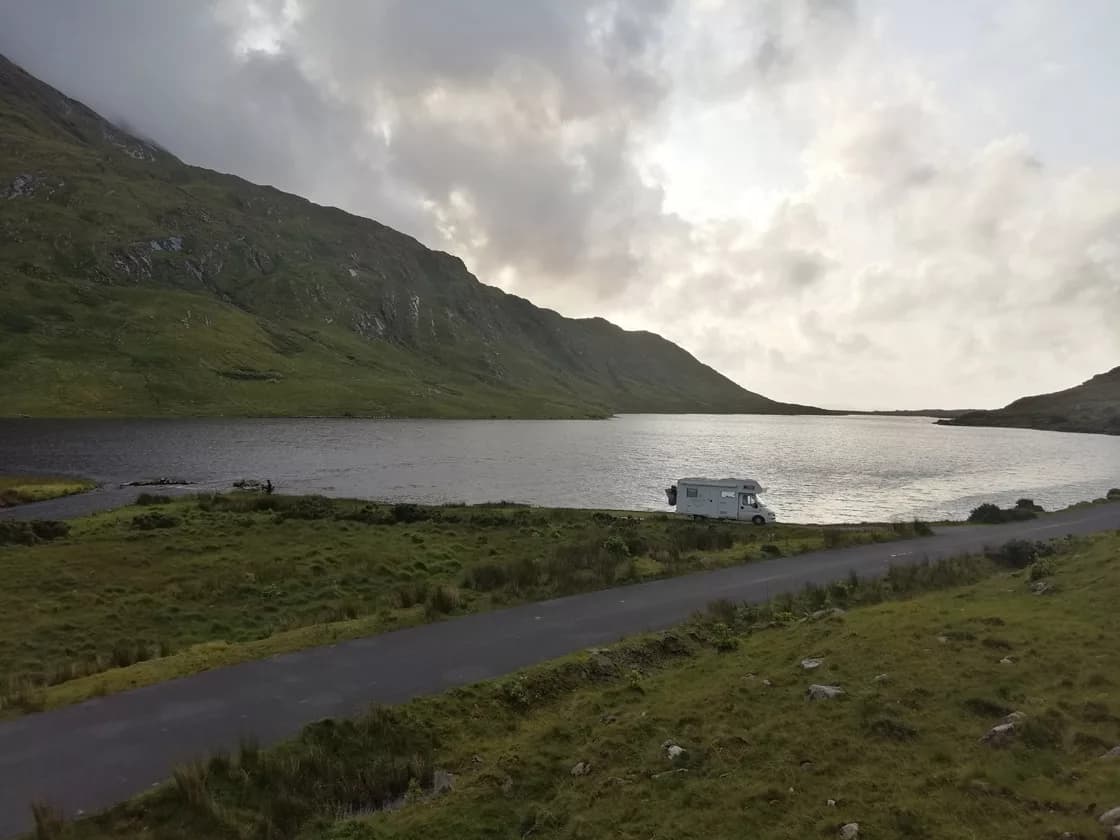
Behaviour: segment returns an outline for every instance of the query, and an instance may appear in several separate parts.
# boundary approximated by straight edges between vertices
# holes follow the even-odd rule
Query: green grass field
[[[1113,607],[1120,582],[1120,532],[1089,539],[1061,541],[1051,556],[1035,557],[1035,548],[896,571],[882,581],[849,581],[760,608],[715,604],[711,615],[679,629],[551,663],[518,675],[371,713],[355,721],[315,723],[294,741],[263,752],[252,745],[179,770],[169,784],[93,819],[62,827],[41,809],[42,836],[84,838],[292,837],[343,840],[498,838],[839,838],[841,826],[858,822],[860,838],[1104,838],[1096,816],[1120,803],[1120,760],[1103,757],[1120,743],[1120,613]],[[839,685],[845,693],[832,700],[808,701],[806,691],[813,683]],[[987,732],[1014,712],[1017,720],[1008,734],[986,741]],[[809,613],[820,603],[849,609],[814,620]],[[431,786],[453,774],[451,790],[436,794]],[[801,667],[806,656],[823,661],[815,671]],[[684,752],[670,759],[671,744]]]
[[[634,515],[508,507],[390,507],[320,498],[238,494],[172,500],[157,495],[141,497],[151,503],[73,521],[68,535],[30,545],[0,545],[4,584],[0,591],[0,715],[51,707],[245,660],[371,634],[452,615],[821,548],[910,536],[913,525],[827,528],[787,525],[762,528],[730,522],[700,524],[664,515]]]
[[[0,475],[0,508],[46,500],[88,491],[95,486],[94,482],[79,478],[60,476],[42,476]]]

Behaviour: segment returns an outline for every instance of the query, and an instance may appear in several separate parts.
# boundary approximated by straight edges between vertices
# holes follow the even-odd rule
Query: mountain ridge
[[[1078,385],[1060,391],[1023,397],[1000,409],[969,412],[955,418],[938,420],[941,425],[1011,427],[1046,430],[1120,435],[1120,366],[1094,376]]]
[[[271,415],[598,417],[620,412],[831,413],[814,407],[778,402],[746,390],[668,340],[647,331],[628,332],[600,317],[571,319],[479,281],[457,256],[427,248],[414,238],[377,222],[240,178],[184,164],[160,144],[133,136],[0,56],[0,233],[7,243],[0,271],[0,374],[11,387],[0,413],[38,416]]]

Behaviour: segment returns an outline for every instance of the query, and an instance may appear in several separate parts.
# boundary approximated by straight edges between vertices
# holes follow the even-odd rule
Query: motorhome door
[[[738,518],[745,520],[752,520],[757,513],[758,505],[757,499],[754,493],[739,493],[739,505]]]

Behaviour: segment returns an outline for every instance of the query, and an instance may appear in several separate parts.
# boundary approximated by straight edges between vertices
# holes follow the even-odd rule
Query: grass
[[[697,523],[668,516],[490,506],[432,508],[413,505],[382,506],[316,497],[239,494],[169,499],[148,492],[141,505],[79,519],[48,543],[22,533],[32,545],[0,546],[5,583],[0,592],[0,715],[48,708],[221,666],[462,614],[637,581],[682,574],[822,548],[899,538],[914,533],[913,523],[854,528],[784,525],[763,528],[732,522]]]
[[[94,482],[81,478],[52,476],[6,475],[0,475],[0,508],[47,500],[85,492],[96,487]]]
[[[1120,615],[1112,608],[1120,581],[1120,532],[1044,548],[1052,590],[1034,595],[1026,568],[1009,569],[998,553],[894,571],[878,582],[854,580],[760,607],[720,604],[687,626],[544,665],[505,679],[373,712],[352,722],[320,722],[272,751],[248,747],[180,770],[173,782],[96,817],[65,826],[56,835],[78,840],[281,837],[338,840],[487,837],[586,838],[837,837],[840,825],[857,821],[868,837],[941,838],[1103,836],[1095,816],[1120,802],[1120,762],[1100,757],[1120,741]],[[839,685],[845,692],[834,700],[807,701],[811,683]],[[985,739],[991,727],[1015,711],[1022,715],[1008,736]],[[454,790],[436,796],[434,780],[440,771],[454,774]],[[812,607],[822,600],[850,608],[814,618]],[[799,665],[809,655],[824,663],[811,673]]]

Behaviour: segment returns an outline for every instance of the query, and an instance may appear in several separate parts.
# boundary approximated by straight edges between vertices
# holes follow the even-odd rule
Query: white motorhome
[[[668,504],[677,508],[678,513],[698,518],[738,519],[763,525],[777,521],[774,512],[760,502],[757,495],[764,491],[757,481],[750,479],[727,478],[723,479],[695,478],[682,478],[673,486],[666,489]]]

